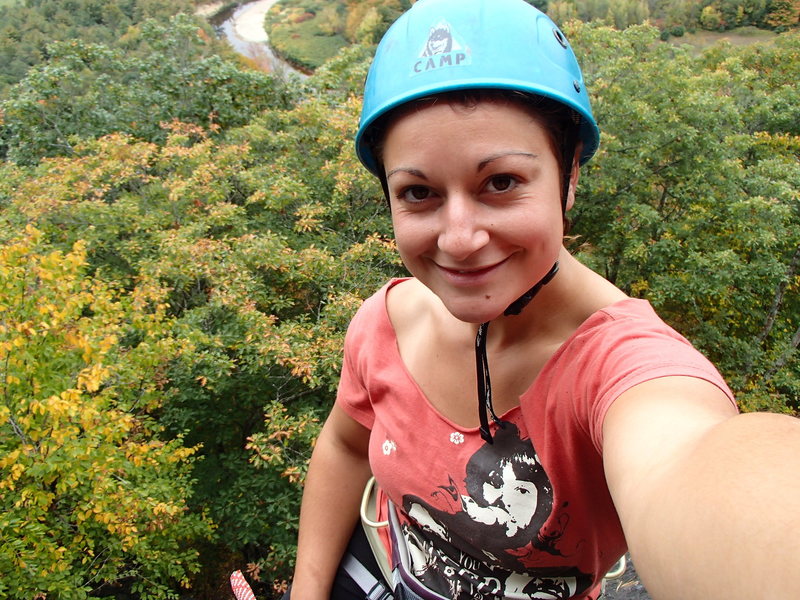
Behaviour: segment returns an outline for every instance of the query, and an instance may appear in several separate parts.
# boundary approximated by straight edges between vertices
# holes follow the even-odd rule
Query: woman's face
[[[512,102],[483,101],[469,108],[443,101],[404,115],[388,127],[382,151],[398,250],[408,270],[436,294],[455,317],[465,322],[478,323],[494,319],[546,274],[557,259],[562,244],[561,175],[547,130],[522,106]]]

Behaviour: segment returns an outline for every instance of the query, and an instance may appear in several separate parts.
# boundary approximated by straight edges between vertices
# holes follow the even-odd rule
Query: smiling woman
[[[494,320],[515,300],[545,276],[558,259],[562,239],[559,165],[546,131],[523,105],[484,102],[470,111],[449,103],[442,102],[404,117],[387,128],[384,157],[395,234],[400,255],[409,271],[438,297],[442,304],[457,319],[471,324]],[[574,186],[567,193],[569,206],[574,198]],[[458,161],[445,159],[458,154]]]
[[[794,598],[800,594],[799,525],[784,526],[800,509],[800,423],[777,415],[739,416],[729,387],[712,364],[658,316],[646,301],[631,298],[570,254],[563,244],[566,213],[575,206],[579,171],[598,149],[599,135],[580,70],[566,37],[549,18],[522,0],[427,0],[417,3],[388,30],[376,52],[366,83],[356,147],[361,162],[380,180],[389,203],[398,251],[411,277],[391,280],[363,304],[349,326],[337,399],[314,449],[304,493],[293,595],[297,598],[519,599],[596,600],[603,594],[603,577],[628,547],[656,598],[745,598],[763,595],[762,580],[775,581],[770,598]],[[381,490],[373,501],[377,518],[391,523],[378,542],[368,545],[357,521],[361,491],[371,474]],[[769,544],[790,558],[775,565],[740,541],[751,531],[775,531]],[[761,494],[766,488],[774,505],[766,510]],[[755,564],[759,576],[747,576],[745,566]],[[391,556],[387,569],[374,563]]]

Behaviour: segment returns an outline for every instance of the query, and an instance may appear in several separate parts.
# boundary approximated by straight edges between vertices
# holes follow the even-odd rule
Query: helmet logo
[[[430,29],[428,37],[413,66],[413,74],[419,74],[440,68],[470,64],[470,50],[454,36],[451,25],[443,20]]]
[[[422,54],[423,57],[432,56],[438,54],[448,53],[452,50],[453,44],[453,40],[451,32],[451,26],[446,21],[442,21],[431,29]]]

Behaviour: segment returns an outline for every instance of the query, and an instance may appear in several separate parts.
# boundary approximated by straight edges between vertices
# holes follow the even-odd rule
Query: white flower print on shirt
[[[450,442],[457,445],[463,443],[465,438],[463,434],[459,432],[452,432],[450,435]]]
[[[394,441],[388,439],[383,442],[382,449],[384,455],[389,456],[392,452],[396,451],[397,447]]]

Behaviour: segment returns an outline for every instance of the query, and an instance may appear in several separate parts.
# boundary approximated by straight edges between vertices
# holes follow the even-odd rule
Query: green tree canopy
[[[95,538],[108,538],[108,569],[87,577],[128,594],[139,576],[156,577],[165,596],[189,582],[196,597],[216,598],[229,570],[247,565],[262,594],[272,596],[291,573],[301,482],[313,439],[334,398],[344,330],[361,301],[391,276],[404,273],[394,252],[388,213],[378,183],[358,164],[352,144],[371,46],[346,47],[305,82],[282,83],[180,44],[201,44],[180,18],[170,31],[152,24],[131,31],[153,47],[153,56],[126,56],[105,45],[64,45],[20,84],[17,99],[5,102],[2,128],[10,160],[0,165],[0,272],[10,283],[1,315],[7,398],[0,444],[0,483],[16,548],[37,547],[39,585],[11,598],[70,588],[87,579],[86,564],[67,559],[46,528],[22,515],[28,501],[46,523],[55,518],[70,533],[82,524],[68,520],[96,505],[103,517],[86,516]],[[781,34],[773,46],[717,47],[700,56],[658,41],[658,30],[644,25],[619,31],[603,25],[571,23],[566,31],[581,60],[602,132],[600,153],[583,170],[574,215],[575,250],[583,260],[630,294],[649,299],[664,317],[715,361],[747,409],[798,410],[800,394],[798,276],[800,232],[797,111],[798,34]],[[70,465],[48,462],[66,452],[86,470],[107,459],[112,480],[144,481],[148,496],[127,498],[128,521],[114,507],[115,492],[108,479],[77,483]],[[66,431],[58,451],[44,456],[34,448],[56,425]],[[8,553],[5,564],[17,579],[32,571],[27,555]],[[141,558],[151,546],[174,570],[166,574]],[[164,504],[172,511],[167,530],[150,530]],[[154,462],[134,463],[134,450],[151,444]],[[68,92],[77,94],[73,110],[67,107]],[[216,526],[208,538],[206,518]]]
[[[119,0],[112,2],[105,0],[27,0],[0,6],[0,99],[4,96],[9,86],[20,81],[31,67],[42,63],[52,57],[47,46],[56,41],[81,40],[86,43],[114,45],[123,37],[129,27],[150,19],[165,21],[170,17],[181,12],[191,13],[194,2],[187,0],[174,0],[170,2],[160,2],[152,0]]]
[[[74,40],[47,46],[51,57],[46,63],[31,69],[23,80],[14,86],[9,98],[0,105],[4,117],[0,124],[0,148],[10,161],[33,164],[43,157],[72,153],[76,139],[97,137],[114,132],[129,133],[148,141],[163,141],[166,136],[162,123],[177,120],[196,123],[210,129],[235,127],[246,123],[251,116],[276,103],[288,102],[287,91],[281,83],[264,73],[243,69],[219,56],[192,18],[179,14],[163,24],[151,19],[129,34],[138,51],[134,52]]]
[[[186,501],[191,494],[190,457],[196,452],[177,439],[165,441],[158,438],[160,427],[142,411],[160,404],[158,381],[148,373],[181,345],[165,330],[165,314],[157,290],[141,286],[123,297],[113,286],[85,275],[85,242],[76,242],[68,252],[53,249],[42,232],[30,225],[0,247],[0,371],[0,420],[0,528],[3,540],[0,550],[0,594],[7,598],[58,597],[68,599],[96,598],[115,588],[143,598],[170,598],[199,568],[197,544],[212,531],[201,512],[189,512]]]
[[[800,177],[796,114],[797,92],[793,83],[800,36],[786,33],[773,48],[719,49],[704,59],[694,59],[687,51],[656,43],[653,29],[636,27],[620,33],[600,27],[579,27],[572,30],[572,41],[583,55],[597,117],[603,130],[600,154],[587,168],[575,214],[575,231],[582,237],[581,256],[601,273],[631,294],[649,298],[662,314],[716,362],[747,405],[780,407],[773,399],[782,397],[791,407],[798,408],[797,349],[800,306],[797,302],[799,229],[798,193]],[[774,62],[779,53],[788,64]]]

